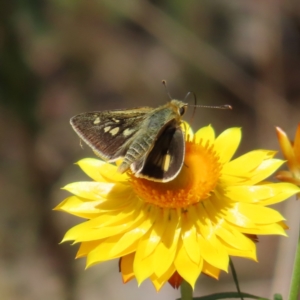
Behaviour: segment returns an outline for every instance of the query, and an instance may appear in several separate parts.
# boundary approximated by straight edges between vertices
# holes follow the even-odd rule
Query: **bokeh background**
[[[161,105],[169,100],[160,80],[167,79],[169,91],[174,98],[183,99],[189,90],[195,92],[199,104],[208,105],[232,104],[233,111],[197,109],[193,123],[194,129],[211,123],[218,133],[231,126],[243,127],[243,139],[238,154],[258,148],[279,150],[274,125],[281,126],[292,138],[300,118],[300,0],[184,0],[121,0],[26,0],[2,0],[0,4],[0,183],[1,191],[0,216],[0,300],[27,300],[174,299],[179,297],[179,292],[166,285],[159,294],[148,281],[138,288],[135,280],[123,286],[117,261],[104,263],[85,270],[84,259],[74,261],[77,245],[59,244],[65,231],[81,220],[51,209],[68,195],[61,187],[76,180],[86,180],[85,176],[73,163],[81,158],[95,156],[88,147],[80,148],[78,137],[69,126],[69,120],[73,115],[86,111]],[[243,291],[270,297],[277,291],[287,296],[299,223],[299,203],[292,199],[276,207],[284,214],[290,227],[289,238],[261,236],[258,246],[258,263],[241,259],[234,260]],[[214,292],[235,290],[231,274],[222,273],[219,282],[201,275],[196,286],[195,297]],[[185,119],[191,118],[191,108]]]

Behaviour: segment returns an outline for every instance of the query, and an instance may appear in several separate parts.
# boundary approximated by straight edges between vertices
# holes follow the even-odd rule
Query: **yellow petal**
[[[128,248],[128,245],[133,244],[138,241],[141,237],[147,233],[152,224],[150,219],[144,218],[143,222],[139,225],[128,231],[121,237],[117,244],[112,248],[111,253],[114,256],[123,256],[122,252]]]
[[[183,121],[181,124],[181,127],[185,133],[185,139],[188,140],[192,140],[194,135],[193,131],[191,127],[187,122]]]
[[[225,221],[222,225],[217,227],[216,231],[216,235],[229,246],[232,248],[247,251],[255,249],[255,245],[253,241],[248,238],[233,227],[228,225],[227,225]]]
[[[262,181],[266,178],[273,174],[284,162],[284,161],[277,159],[267,159],[269,160],[264,160],[257,168],[247,174],[243,173],[242,174],[236,173],[237,174],[231,173],[232,174],[226,173],[228,174],[223,173],[221,179],[224,185],[253,185],[258,183]],[[241,171],[242,167],[240,167]]]
[[[105,211],[103,212],[103,216],[107,216],[107,219],[103,220],[93,227],[97,228],[100,228],[108,226],[115,226],[122,225],[136,221],[138,219],[142,220],[144,217],[144,209],[140,203],[129,202],[128,205],[122,206],[124,205],[121,205],[113,210],[109,211]]]
[[[205,261],[220,269],[227,271],[228,263],[229,258],[227,252],[221,244],[216,237],[215,233],[216,229],[219,225],[218,215],[222,218],[222,214],[220,209],[215,207],[212,201],[206,201],[197,207],[197,210],[199,222],[196,223],[199,229],[197,233],[198,241],[200,248],[201,255]],[[214,224],[213,224],[211,220],[214,220]]]
[[[259,224],[269,224],[285,220],[281,214],[275,210],[272,209],[267,207],[245,203],[236,203],[232,209],[229,211],[237,212],[242,214],[246,216],[254,222],[254,223]]]
[[[289,169],[293,172],[297,172],[298,166],[294,151],[294,150],[289,139],[286,134],[281,128],[277,127],[276,126],[277,136],[279,141],[280,147],[284,156],[287,160],[287,165],[288,163]]]
[[[162,237],[160,242],[155,249],[153,253],[153,264],[154,273],[160,278],[170,267],[173,264],[175,256],[181,229],[180,226],[179,219],[175,210],[169,210],[169,216],[168,221],[167,228]]]
[[[227,272],[229,260],[229,258],[228,254],[221,243],[218,240],[214,234],[208,239],[206,239],[201,236],[202,235],[198,235],[198,238],[201,250],[201,254],[204,260],[215,267],[223,270]]]
[[[103,240],[99,246],[98,246],[90,252],[87,256],[87,260],[86,264],[88,268],[100,262],[117,258],[120,257],[116,255],[112,255],[112,250],[115,244],[119,241],[122,236],[122,234],[120,235],[113,236]],[[127,251],[123,250],[123,255],[121,256],[125,256],[131,253],[135,252],[135,250],[137,245],[137,241],[136,243],[130,244],[126,250]]]
[[[258,202],[262,205],[267,205],[272,204],[283,201],[291,196],[300,192],[299,188],[293,184],[287,183],[269,183],[265,184],[251,186],[232,186],[226,188],[226,196],[232,200],[237,202],[258,203]]]
[[[97,201],[87,201],[86,199],[79,197],[75,196],[71,196],[66,199],[58,205],[55,209],[56,210],[64,211],[65,212],[78,216],[78,217],[87,218],[89,219],[98,215],[101,211],[97,206],[103,202],[103,200]]]
[[[130,230],[134,227],[139,225],[144,219],[143,213],[132,210],[132,208],[129,208],[128,211],[123,210],[115,216],[112,214],[107,213],[95,218],[88,221],[75,226],[68,231],[64,237],[63,241],[73,240],[77,242],[89,241],[101,239],[120,234]]]
[[[114,165],[110,164],[98,159],[88,158],[86,158],[81,160],[77,163],[84,172],[90,177],[94,180],[100,182],[109,182],[113,183],[118,182],[125,182],[128,180],[128,176],[125,174],[127,173],[121,174],[117,171],[117,167]]]
[[[269,156],[275,155],[276,152],[269,151],[263,150],[254,150],[243,155],[227,163],[223,168],[223,173],[227,175],[236,176],[245,176],[250,173],[257,169],[262,162],[267,159],[271,157]]]
[[[236,224],[232,224],[230,225],[234,227],[238,230],[243,233],[259,235],[268,235],[273,234],[286,236],[286,233],[284,228],[280,222],[276,223],[268,224],[263,224],[255,225],[252,227],[241,227],[234,225]]]
[[[175,271],[175,267],[172,265],[163,275],[158,277],[156,274],[151,275],[150,279],[158,292],[167,281],[168,281]]]
[[[216,232],[217,236],[229,255],[244,257],[251,259],[255,261],[257,260],[256,255],[256,246],[254,242],[242,233],[227,222],[223,222],[222,225],[217,228]]]
[[[221,270],[213,266],[205,261],[203,261],[203,265],[202,272],[211,277],[217,279],[219,278],[220,271]]]
[[[227,241],[221,240],[220,241],[230,256],[236,256],[250,259],[257,262],[256,249],[255,243],[251,249],[250,248],[245,250],[235,249],[237,248],[232,247],[225,242]]]
[[[226,196],[232,200],[234,201],[241,202],[253,203],[257,203],[262,199],[269,198],[272,194],[272,192],[268,186],[252,186],[247,185],[249,186],[235,186],[227,187],[226,190]]]
[[[252,177],[250,182],[252,182],[252,184],[256,184],[262,181],[266,178],[273,174],[284,162],[283,160],[277,159],[270,159],[263,161],[259,167],[253,172],[252,173]]]
[[[240,143],[241,139],[241,129],[239,128],[231,128],[224,131],[224,132],[219,135],[215,141],[215,149],[218,154],[220,158],[220,162],[223,163],[227,163],[232,157],[235,153]]]
[[[206,210],[204,205],[201,204],[196,206],[196,212],[197,216],[195,225],[196,224],[198,228],[198,232],[206,239],[207,237],[208,239],[211,234],[214,234],[214,227],[212,224],[212,222]]]
[[[142,238],[139,243],[138,250],[138,254],[141,259],[145,259],[147,257],[151,254],[152,254],[155,249],[160,242],[162,237],[164,233],[167,228],[168,221],[168,217],[167,210],[165,210],[157,209],[155,213],[157,214],[152,218],[153,222],[153,227],[150,229],[149,234],[149,238],[142,237]]]
[[[98,240],[94,241],[90,241],[81,243],[77,253],[76,256],[76,258],[79,258],[87,256],[89,252],[90,253],[93,250],[98,246],[101,244],[102,240]]]
[[[122,275],[123,282],[126,283],[133,279],[135,276],[134,277],[133,267],[134,253],[131,253],[121,258],[120,267]]]
[[[201,256],[200,253],[200,246],[198,242],[197,233],[196,223],[197,221],[197,214],[194,206],[193,206],[188,209],[188,212],[182,214],[182,231],[181,236],[183,243],[184,246],[187,253],[194,262],[198,264],[200,261]]]
[[[207,126],[202,128],[197,131],[195,135],[195,142],[198,143],[201,141],[201,142],[204,146],[208,141],[209,144],[213,144],[215,140],[215,134],[214,130],[211,125],[209,125]]]
[[[119,193],[115,191],[107,195],[105,201],[101,201],[103,202],[98,205],[98,207],[102,212],[109,211],[114,211],[112,210],[118,211],[126,207],[132,206],[136,208],[136,209],[140,208],[143,204],[143,202],[138,200],[137,197],[128,191],[124,192],[122,191]]]
[[[228,208],[228,209],[225,213],[224,219],[231,223],[236,225],[240,227],[247,228],[255,228],[256,224],[247,216],[240,212],[238,208],[234,206],[230,207],[232,208]]]
[[[98,217],[90,220],[79,224],[73,227],[67,231],[62,241],[62,242],[75,240],[82,236],[92,228],[96,224],[98,224],[98,220],[101,221],[101,219],[105,216],[100,216]]]
[[[91,178],[95,181],[106,181],[104,177],[101,174],[99,170],[102,166],[106,164],[107,163],[103,161],[98,159],[90,158],[86,158],[77,162],[77,163],[84,172]]]
[[[164,282],[158,279],[156,275],[155,277],[154,275],[150,277],[151,281],[153,284],[157,292],[159,291],[166,282],[165,280]]]
[[[77,196],[91,200],[101,200],[108,195],[111,197],[121,197],[125,195],[126,196],[125,192],[126,193],[128,194],[129,190],[127,185],[99,182],[77,182],[66,185],[63,189],[64,189],[72,193]]]
[[[122,174],[117,171],[117,167],[111,164],[107,163],[106,164],[102,166],[99,170],[100,173],[103,178],[109,182],[117,182],[121,183],[128,182],[128,178],[127,173],[124,173]]]
[[[271,197],[260,200],[260,204],[265,206],[281,202],[296,194],[300,192],[300,188],[293,184],[289,183],[274,183],[272,184],[267,184],[268,188],[272,191],[272,195]]]
[[[145,251],[144,247],[145,241],[147,241],[150,237],[150,231],[149,231],[141,238],[137,247],[134,263],[134,267],[133,265],[135,275],[139,285],[147,278],[151,276],[154,272],[153,267],[153,256],[151,255],[145,256]]]
[[[195,283],[201,272],[203,264],[203,260],[201,259],[198,264],[192,261],[186,251],[184,246],[183,246],[182,242],[180,242],[174,263],[175,266],[177,271],[183,279],[184,278],[194,289]]]

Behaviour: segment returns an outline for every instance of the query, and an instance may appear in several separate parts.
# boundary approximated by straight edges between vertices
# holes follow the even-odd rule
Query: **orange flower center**
[[[183,208],[199,202],[208,198],[215,187],[220,176],[221,169],[221,165],[218,157],[212,146],[207,143],[203,145],[194,141],[186,141],[186,151],[184,164],[179,174],[174,180],[165,183],[152,181],[142,178],[138,178],[130,174],[130,181],[135,192],[143,201],[154,204],[159,207],[172,208]]]

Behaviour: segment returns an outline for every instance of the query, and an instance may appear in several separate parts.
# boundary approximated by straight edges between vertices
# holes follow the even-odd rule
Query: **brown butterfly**
[[[90,146],[98,156],[109,162],[113,162],[123,157],[123,161],[118,168],[119,172],[123,173],[130,169],[136,177],[142,177],[153,181],[164,182],[170,181],[176,177],[180,171],[183,165],[185,153],[185,137],[181,125],[181,118],[187,110],[188,104],[178,100],[172,100],[166,104],[157,108],[144,107],[125,110],[115,110],[99,112],[89,112],[80,114],[73,117],[70,121],[71,125],[80,138]]]

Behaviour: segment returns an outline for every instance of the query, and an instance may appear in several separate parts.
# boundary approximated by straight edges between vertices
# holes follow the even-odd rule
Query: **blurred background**
[[[88,147],[80,148],[78,137],[69,126],[69,120],[73,115],[87,111],[162,105],[169,100],[161,81],[166,78],[170,95],[183,100],[189,90],[197,94],[198,104],[209,105],[232,104],[233,111],[197,109],[193,124],[194,128],[212,124],[218,134],[226,128],[234,126],[242,127],[243,139],[238,154],[258,148],[279,150],[274,125],[280,126],[293,138],[300,116],[300,2],[296,0],[281,1],[277,0],[183,0],[130,0],[124,1],[102,0],[23,0],[0,1],[0,185],[1,189],[0,212],[0,300],[27,300],[174,299],[179,297],[179,292],[167,284],[158,294],[148,280],[138,288],[135,280],[123,286],[117,261],[104,263],[85,270],[84,259],[74,260],[78,245],[59,244],[66,230],[82,220],[75,217],[51,210],[69,194],[59,189],[66,184],[87,178],[73,163],[82,158],[95,156]],[[270,297],[277,291],[287,297],[299,224],[299,203],[292,199],[276,207],[287,218],[289,238],[261,236],[258,245],[258,263],[241,259],[234,260],[243,291]],[[195,297],[214,292],[235,290],[231,274],[223,273],[218,281],[200,275],[195,292]],[[185,119],[191,118],[191,108]]]

